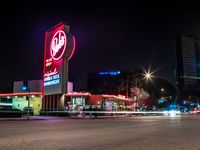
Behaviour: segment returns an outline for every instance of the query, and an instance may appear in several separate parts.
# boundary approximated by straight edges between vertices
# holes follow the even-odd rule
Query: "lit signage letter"
[[[53,81],[55,79],[59,79],[59,74],[53,76]]]
[[[51,71],[48,72],[44,74],[44,77],[48,77],[54,75],[58,73],[58,70],[55,68],[53,72]]]
[[[48,82],[44,82],[44,86],[55,85],[55,84],[59,84],[59,79],[55,80],[49,81]]]
[[[116,75],[120,74],[120,71],[107,71],[105,72],[100,72],[97,74],[102,75]]]
[[[54,60],[58,60],[61,59],[65,51],[67,40],[65,32],[61,30],[58,30],[53,36],[52,40],[51,41],[50,50],[51,56]]]
[[[44,86],[46,86],[58,84],[60,83],[60,75],[59,74],[55,74],[57,75],[49,76],[45,77],[44,80]]]

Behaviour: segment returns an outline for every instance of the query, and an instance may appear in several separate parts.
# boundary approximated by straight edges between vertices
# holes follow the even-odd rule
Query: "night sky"
[[[36,1],[18,2],[16,3],[12,2],[1,4],[1,26],[0,31],[1,35],[0,40],[1,45],[0,50],[1,54],[0,65],[0,89],[10,88],[14,80],[42,79],[43,61],[44,32],[61,21],[66,21],[70,26],[70,31],[76,37],[77,45],[76,50],[69,64],[70,78],[74,80],[75,90],[84,89],[86,85],[87,73],[105,70],[123,70],[127,69],[132,70],[141,67],[147,68],[150,64],[153,70],[160,68],[154,75],[168,79],[174,85],[175,78],[174,73],[176,61],[175,50],[175,36],[191,34],[196,36],[200,36],[200,3],[196,3],[179,1],[173,2],[165,1],[115,1],[110,0],[109,2],[105,1],[69,1],[50,1],[42,2]]]

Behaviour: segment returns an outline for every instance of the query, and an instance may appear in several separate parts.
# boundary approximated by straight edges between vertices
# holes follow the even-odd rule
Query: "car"
[[[30,117],[31,116],[34,115],[34,109],[31,107],[27,108],[29,107],[25,107],[22,112],[23,115],[28,115],[28,110],[29,112]]]
[[[187,107],[181,106],[180,108],[180,112],[185,113],[189,113],[190,111],[191,110]]]
[[[190,111],[190,113],[195,114],[199,113],[198,114],[200,113],[200,109],[198,109]]]

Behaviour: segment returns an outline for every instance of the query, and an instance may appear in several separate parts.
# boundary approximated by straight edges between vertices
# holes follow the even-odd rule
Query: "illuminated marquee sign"
[[[59,78],[60,80],[59,74],[57,74],[55,75],[46,77],[45,79],[44,77],[44,86],[52,85],[60,83],[59,82]]]
[[[45,33],[45,42],[44,63],[44,73],[43,77],[44,95],[61,94],[62,94],[66,93],[67,89],[68,73],[68,62],[69,60],[72,56],[74,52],[75,48],[75,40],[74,36],[69,33],[69,26],[65,24],[61,23],[59,23],[51,29]]]
[[[44,86],[46,86],[60,83],[60,77],[58,73],[58,70],[55,68],[53,72],[48,72],[44,74]]]

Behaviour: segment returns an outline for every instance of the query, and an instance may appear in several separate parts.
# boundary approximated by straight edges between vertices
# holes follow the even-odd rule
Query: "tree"
[[[127,70],[123,72],[122,73],[121,79],[121,83],[118,88],[118,92],[122,94],[124,94],[128,97],[132,96],[132,93],[131,88],[132,88],[136,87],[140,89],[141,88],[143,87],[144,83],[143,79],[142,81],[143,77],[143,73],[142,69],[137,69],[133,71],[127,71]]]
[[[149,94],[142,88],[133,87],[132,89],[131,87],[131,97],[136,97],[136,103],[138,103],[140,105],[145,103],[145,99],[146,101],[149,96]]]
[[[146,101],[149,96],[149,95],[145,90],[144,92],[143,87],[140,91],[140,99],[141,103],[144,103],[145,99]]]

